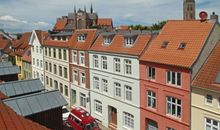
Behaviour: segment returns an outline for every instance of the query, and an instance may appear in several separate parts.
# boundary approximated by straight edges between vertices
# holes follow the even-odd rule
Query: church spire
[[[86,13],[86,6],[84,4],[84,13]]]
[[[195,12],[196,8],[196,4],[195,0],[183,0],[183,19],[186,20],[194,20],[195,18],[195,14],[196,10]]]
[[[93,12],[92,2],[91,4],[90,13],[94,13]]]
[[[74,13],[76,13],[76,6],[74,4]]]

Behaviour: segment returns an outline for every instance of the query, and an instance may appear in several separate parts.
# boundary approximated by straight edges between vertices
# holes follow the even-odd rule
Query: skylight
[[[125,37],[124,40],[125,46],[131,47],[132,45],[133,47],[134,42],[134,38],[132,37]]]
[[[104,37],[104,44],[107,45],[111,44],[111,38],[109,37]]]
[[[161,47],[162,48],[166,48],[169,42],[167,41],[163,41]]]
[[[86,34],[81,34],[79,35],[78,36],[78,40],[77,38],[78,42],[84,42],[86,38]]]
[[[179,45],[179,49],[184,49],[186,47],[186,43],[185,42],[181,42]]]

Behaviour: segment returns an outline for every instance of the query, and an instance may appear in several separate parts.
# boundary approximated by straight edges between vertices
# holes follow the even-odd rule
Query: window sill
[[[180,86],[172,84],[166,83],[167,86],[169,86],[177,88],[182,88],[182,86]]]
[[[167,117],[180,121],[181,121],[181,116],[180,118],[169,114],[166,114]]]
[[[99,116],[101,117],[104,116],[100,113],[95,111],[94,113]]]
[[[149,110],[156,112],[157,110],[158,109],[154,108],[147,106],[146,108]]]
[[[133,130],[133,128],[129,128],[129,127],[123,125],[123,128],[127,130]]]

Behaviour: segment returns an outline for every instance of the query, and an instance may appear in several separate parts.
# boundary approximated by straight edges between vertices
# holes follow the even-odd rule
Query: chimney
[[[214,20],[218,22],[218,15],[214,14],[216,13],[214,11],[211,16],[210,14],[210,20]]]

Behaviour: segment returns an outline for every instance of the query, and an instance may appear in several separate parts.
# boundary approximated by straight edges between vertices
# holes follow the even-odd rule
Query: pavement
[[[112,130],[108,128],[99,123],[98,124],[101,130]]]

